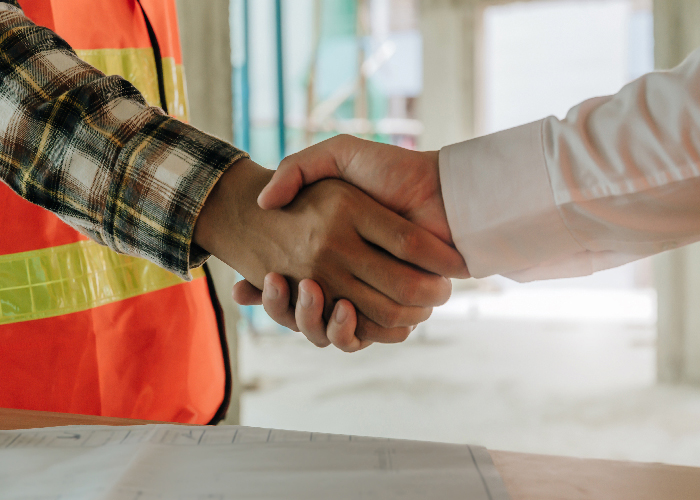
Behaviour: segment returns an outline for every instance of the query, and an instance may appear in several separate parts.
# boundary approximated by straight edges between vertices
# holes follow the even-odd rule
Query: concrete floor
[[[655,334],[652,293],[644,290],[516,290],[496,293],[480,291],[459,292],[407,341],[400,345],[375,345],[351,356],[332,349],[318,350],[297,334],[241,335],[241,364],[243,381],[250,387],[242,400],[242,421],[245,425],[475,444],[494,449],[588,457],[653,461],[700,466],[700,389],[655,385]]]

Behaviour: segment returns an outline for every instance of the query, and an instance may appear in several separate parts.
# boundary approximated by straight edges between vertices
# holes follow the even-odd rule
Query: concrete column
[[[478,65],[477,59],[478,21],[479,2],[475,0],[421,0],[421,28],[424,46],[424,89],[419,101],[419,110],[418,114],[424,125],[424,132],[420,140],[419,148],[425,150],[439,149],[443,146],[472,138],[475,134],[476,113],[475,108],[476,72]]]
[[[190,107],[190,120],[193,125],[228,142],[233,142],[232,73],[229,19],[229,0],[207,0],[206,6],[199,0],[177,0],[183,58],[187,83]]]
[[[233,142],[232,83],[232,69],[230,49],[229,0],[208,0],[204,3],[200,0],[177,0],[183,57],[189,97],[191,124],[228,142]],[[238,348],[237,325],[239,317],[237,308],[231,299],[231,290],[236,278],[233,270],[217,259],[213,258],[208,262],[224,313],[234,382],[231,404],[225,423],[238,424],[240,420],[240,400],[241,386],[238,374]]]
[[[657,365],[658,381],[666,383],[685,383],[700,384],[700,245],[696,244],[656,256],[654,264],[655,283],[658,293],[658,320]],[[654,0],[655,63],[658,69],[667,69],[678,65],[691,51],[700,46],[700,3],[696,0]]]

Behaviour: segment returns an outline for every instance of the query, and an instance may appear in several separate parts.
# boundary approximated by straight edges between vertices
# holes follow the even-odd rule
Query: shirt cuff
[[[190,270],[203,264],[210,255],[193,242],[194,227],[207,197],[224,172],[240,159],[248,157],[246,153],[225,142],[169,117],[162,116],[149,119],[119,155],[117,174],[112,178],[106,211],[104,227],[107,245],[119,252],[145,258],[187,280],[191,279]]]
[[[542,133],[543,120],[508,130],[445,147],[440,151],[439,164],[443,196],[449,224],[456,247],[462,254],[473,277],[480,278],[496,274],[507,276],[517,280],[528,280],[528,270],[563,260],[567,256],[586,252],[568,230],[555,203],[543,150]],[[545,276],[538,274],[538,279],[558,276]]]

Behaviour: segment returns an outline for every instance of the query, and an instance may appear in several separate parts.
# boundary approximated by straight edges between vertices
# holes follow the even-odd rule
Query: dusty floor
[[[653,298],[645,291],[523,290],[503,293],[467,292],[457,293],[447,305],[437,310],[427,324],[402,345],[377,345],[351,356],[332,349],[319,350],[297,335],[241,335],[242,378],[253,388],[243,396],[242,421],[246,425],[476,444],[496,449],[577,456],[662,462],[700,466],[700,389],[655,385]]]

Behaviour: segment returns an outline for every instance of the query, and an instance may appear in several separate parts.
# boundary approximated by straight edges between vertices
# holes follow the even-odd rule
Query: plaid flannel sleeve
[[[69,45],[52,31],[35,25],[22,12],[15,0],[0,1],[0,179],[23,198],[52,212],[84,234],[118,252],[145,258],[186,279],[190,269],[203,263],[209,256],[192,242],[195,222],[207,196],[225,170],[247,154],[222,141],[165,115],[160,108],[148,106],[140,93],[128,81],[116,76],[107,76],[79,59]]]

